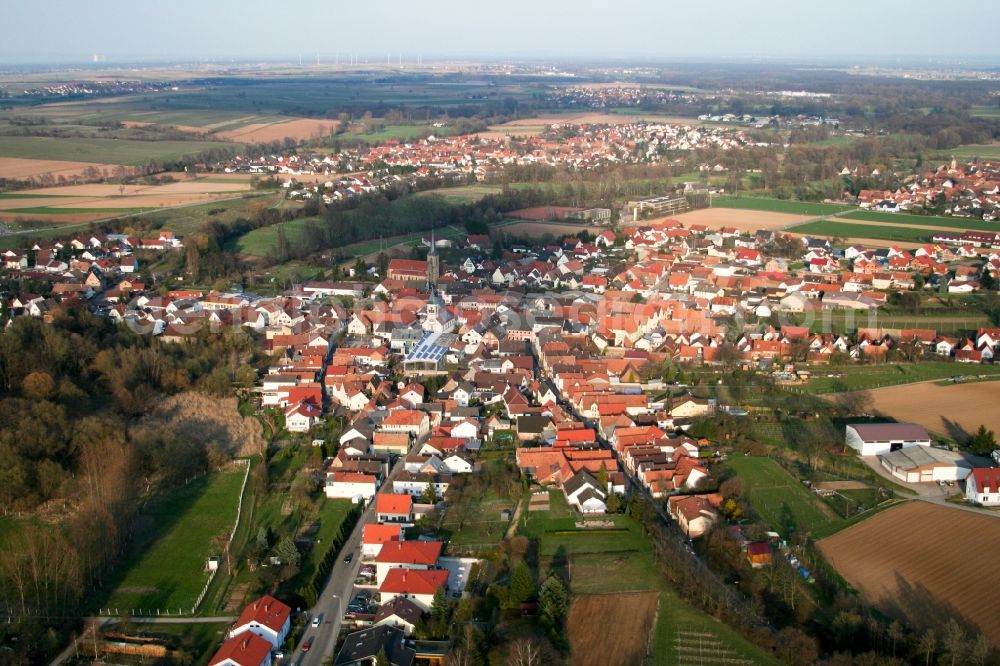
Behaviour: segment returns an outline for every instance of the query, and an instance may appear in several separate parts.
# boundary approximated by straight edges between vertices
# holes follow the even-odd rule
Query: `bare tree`
[[[942,643],[947,659],[951,666],[954,666],[963,660],[966,654],[967,648],[967,638],[965,632],[955,619],[951,618],[945,626],[942,639]]]
[[[542,662],[541,650],[537,643],[531,639],[520,639],[515,641],[511,644],[506,664],[508,666],[540,666]]]
[[[930,666],[937,647],[937,638],[933,629],[928,629],[921,637],[918,644],[919,651],[925,658],[925,666]]]

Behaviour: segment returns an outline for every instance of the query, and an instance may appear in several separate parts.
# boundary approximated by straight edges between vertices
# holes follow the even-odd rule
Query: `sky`
[[[332,61],[336,54],[402,55],[405,59],[460,56],[594,59],[611,56],[656,59],[780,58],[784,59],[908,57],[912,58],[983,59],[1000,64],[1000,42],[995,33],[996,0],[840,0],[715,0],[703,3],[673,0],[463,0],[85,0],[4,0],[0,28],[0,61],[7,63],[49,62],[72,63],[88,61],[93,53],[105,55],[107,62],[229,60],[293,60],[299,57]]]

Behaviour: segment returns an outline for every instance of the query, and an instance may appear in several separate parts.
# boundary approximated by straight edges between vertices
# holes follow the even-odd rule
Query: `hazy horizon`
[[[9,64],[83,64],[99,53],[108,65],[145,62],[214,62],[295,61],[301,52],[304,60],[332,62],[337,54],[368,54],[375,64],[388,53],[413,61],[419,53],[427,58],[550,59],[562,60],[637,59],[823,61],[891,61],[937,65],[963,62],[1000,63],[1000,46],[989,20],[962,21],[962,36],[953,38],[935,17],[941,5],[924,0],[886,0],[876,3],[848,0],[837,5],[820,5],[793,0],[773,0],[755,4],[718,0],[705,13],[661,2],[625,0],[612,4],[581,0],[568,7],[562,3],[509,0],[503,6],[479,14],[472,5],[451,0],[432,0],[419,4],[390,0],[377,3],[338,6],[313,0],[277,4],[258,1],[212,0],[205,2],[140,3],[123,0],[108,0],[85,4],[56,0],[38,3],[17,3],[5,8],[5,39],[0,45],[0,61]],[[996,6],[986,0],[957,0],[949,5],[949,16],[988,17]]]

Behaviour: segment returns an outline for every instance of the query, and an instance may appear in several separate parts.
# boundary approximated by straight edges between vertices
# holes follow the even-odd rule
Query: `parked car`
[[[303,643],[302,648],[302,652],[308,652],[311,648],[313,641],[313,637],[310,637]]]
[[[316,627],[320,626],[322,618],[322,614],[318,614],[313,618],[312,623],[312,627]]]

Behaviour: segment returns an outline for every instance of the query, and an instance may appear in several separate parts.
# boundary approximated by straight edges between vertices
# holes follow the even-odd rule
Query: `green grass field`
[[[306,242],[307,226],[311,224],[323,225],[323,221],[317,217],[306,217],[279,224],[256,229],[234,240],[227,249],[235,250],[240,253],[254,256],[265,257],[277,247],[279,229],[283,229],[289,244],[293,246],[300,243]]]
[[[489,185],[468,185],[466,186],[442,188],[420,192],[416,196],[439,196],[449,203],[459,204],[466,203],[473,203],[490,194],[498,194],[501,190],[501,186]]]
[[[393,139],[403,141],[421,138],[431,135],[447,135],[447,127],[437,128],[424,124],[422,125],[387,125],[377,130],[370,132],[358,131],[346,132],[333,138],[339,141],[350,140],[361,141],[371,144],[379,143]]]
[[[309,580],[321,562],[328,548],[345,518],[350,512],[354,506],[350,500],[336,500],[323,498],[320,502],[319,512],[315,519],[319,524],[319,529],[316,535],[316,542],[303,558],[298,576],[303,580]]]
[[[970,111],[970,114],[977,117],[1000,118],[1000,107],[994,106],[973,106]]]
[[[859,238],[879,239],[917,243],[928,241],[934,233],[932,230],[878,225],[858,224],[828,220],[819,220],[792,227],[787,230],[794,233],[828,237],[841,237],[846,239]]]
[[[726,462],[743,482],[745,494],[754,510],[767,525],[787,539],[791,529],[828,535],[838,528],[841,519],[771,458],[734,455],[728,458]]]
[[[815,203],[757,197],[731,197],[727,196],[712,199],[712,207],[742,209],[801,215],[823,216],[848,210],[853,206],[835,204]]]
[[[985,160],[1000,160],[1000,143],[994,143],[990,144],[967,144],[942,152],[940,157],[948,159],[954,157],[959,160],[970,160],[978,158]]]
[[[241,144],[206,141],[150,141],[92,138],[64,138],[21,136],[0,136],[0,157],[9,157],[48,160],[60,160],[111,164],[140,165],[155,160],[173,160],[195,155],[212,148],[237,147]]]
[[[693,661],[690,653],[684,655],[686,660],[681,661],[676,641],[685,631],[688,635],[697,634],[707,649],[731,651],[723,658],[717,657],[704,664],[723,664],[728,659],[741,659],[760,666],[776,666],[782,662],[747,641],[728,625],[693,607],[680,598],[668,586],[661,589],[653,642],[653,664],[696,664],[701,662]]]
[[[208,577],[204,569],[207,558],[219,549],[211,543],[213,538],[225,534],[233,525],[244,473],[243,466],[231,470],[203,477],[154,499],[143,512],[143,521],[148,523],[146,538],[134,543],[118,570],[122,573],[107,596],[97,606],[125,612],[135,609],[145,609],[146,613],[160,609],[189,612]]]
[[[815,376],[805,385],[810,393],[820,394],[869,389],[930,380],[945,379],[955,376],[978,375],[1000,375],[1000,365],[979,365],[970,366],[947,361],[928,361],[916,363],[896,363],[867,365],[862,367],[852,366],[845,368],[832,367],[822,370],[827,374],[837,374],[837,377]]]
[[[1000,229],[1000,223],[994,222],[987,222],[977,219],[965,219],[950,217],[923,215],[917,215],[901,213],[886,213],[874,211],[859,211],[842,215],[839,219],[891,223],[895,224],[936,227],[942,227],[959,230],[971,230],[994,231]]]

